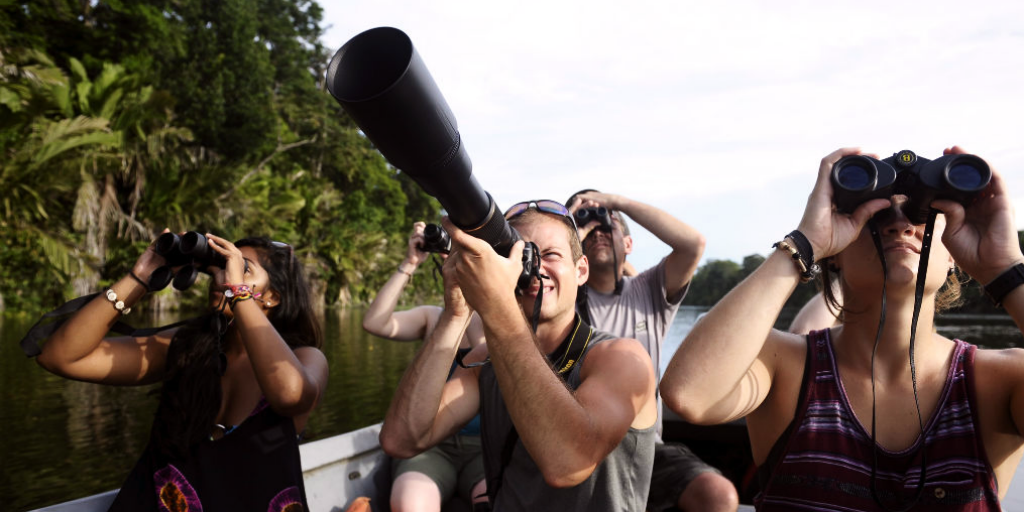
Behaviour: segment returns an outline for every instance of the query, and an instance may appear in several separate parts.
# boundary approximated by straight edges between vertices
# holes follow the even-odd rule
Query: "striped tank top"
[[[873,446],[870,434],[855,418],[838,374],[828,330],[808,334],[808,353],[799,401],[794,419],[777,441],[758,473],[762,491],[754,499],[758,511],[883,511],[873,499],[871,489]],[[973,374],[975,347],[957,339],[947,378],[935,412],[925,426],[926,476],[924,491],[912,511],[1001,511],[994,473],[985,453],[979,433]],[[889,509],[904,508],[915,494],[920,476],[921,437],[909,448],[895,453],[878,447],[877,494]]]

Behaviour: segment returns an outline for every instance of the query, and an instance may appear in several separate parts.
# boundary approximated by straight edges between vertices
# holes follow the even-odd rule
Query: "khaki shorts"
[[[472,499],[472,488],[485,477],[480,436],[455,435],[443,441],[436,446],[410,459],[392,459],[392,473],[393,479],[406,472],[418,472],[426,475],[436,483],[440,491],[443,501],[447,501],[456,493],[468,501]]]
[[[685,445],[678,443],[656,443],[655,448],[655,454],[651,485],[647,506],[649,512],[661,511],[676,506],[681,495],[685,489],[692,481],[703,473],[710,472],[721,474],[720,471],[704,462],[699,458]]]

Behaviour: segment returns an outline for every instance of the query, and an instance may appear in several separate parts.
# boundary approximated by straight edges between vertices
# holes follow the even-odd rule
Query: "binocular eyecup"
[[[611,231],[611,219],[610,212],[606,207],[600,206],[599,207],[583,208],[578,209],[574,214],[577,225],[581,227],[593,221],[597,221],[598,225],[595,229],[606,231]]]
[[[164,233],[158,239],[155,245],[155,251],[165,259],[165,265],[158,268],[151,274],[149,281],[149,290],[154,291],[161,290],[173,281],[174,288],[178,290],[185,290],[193,285],[199,272],[209,273],[209,267],[224,268],[227,260],[213,249],[204,235],[195,231],[191,231],[179,236],[177,233]],[[174,267],[182,267],[175,272]]]
[[[842,158],[833,165],[830,178],[833,188],[833,201],[838,211],[849,214],[861,204],[872,199],[890,197],[895,194],[905,194],[909,199],[901,207],[905,216],[915,224],[923,224],[927,219],[931,203],[937,199],[953,200],[965,206],[970,205],[981,191],[985,189],[991,180],[991,170],[985,161],[976,156],[967,154],[948,155],[932,160],[920,157],[909,150],[903,150],[890,157],[880,160],[864,155],[850,155]]]

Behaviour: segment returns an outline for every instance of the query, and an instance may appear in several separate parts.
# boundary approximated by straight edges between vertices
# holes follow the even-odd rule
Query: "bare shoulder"
[[[638,340],[630,338],[616,338],[601,342],[593,346],[587,353],[584,366],[582,370],[581,377],[585,378],[596,370],[604,371],[610,368],[614,368],[614,373],[620,375],[624,372],[642,372],[654,380],[653,364],[649,355]]]
[[[1008,390],[1020,384],[1024,377],[1024,349],[1020,348],[994,349],[984,349],[978,348],[975,354],[975,383],[989,393],[1004,388]],[[983,394],[980,388],[979,395]]]
[[[773,368],[773,374],[777,376],[781,374],[791,374],[796,369],[802,370],[805,363],[807,352],[807,334],[798,334],[772,329],[760,355],[760,359],[767,365]]]

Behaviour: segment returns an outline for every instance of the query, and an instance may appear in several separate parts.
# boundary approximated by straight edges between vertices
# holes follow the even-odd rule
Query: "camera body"
[[[195,231],[191,231],[179,236],[177,233],[163,233],[158,239],[155,245],[155,251],[166,260],[165,265],[155,270],[149,278],[149,287],[151,291],[161,290],[173,281],[174,288],[180,290],[188,289],[193,284],[199,272],[207,273],[210,267],[224,268],[227,260],[213,249],[204,235]],[[181,267],[176,273],[173,267]]]
[[[985,161],[975,155],[963,154],[947,155],[931,160],[918,156],[910,150],[902,150],[887,158],[880,160],[863,155],[849,155],[834,163],[830,176],[833,189],[833,201],[838,211],[849,214],[861,204],[871,199],[888,198],[896,193],[908,196],[908,201],[901,206],[905,216],[915,224],[922,224],[926,222],[932,201],[939,199],[953,200],[965,206],[969,205],[991,181],[991,170]]]
[[[577,210],[574,214],[577,226],[581,227],[593,221],[597,221],[598,225],[595,229],[608,232],[611,232],[611,217],[610,212],[606,207],[600,206],[599,207],[581,208]]]
[[[449,234],[440,226],[436,224],[427,224],[424,229],[424,241],[419,247],[421,251],[433,253],[449,254],[451,250],[451,239]]]

